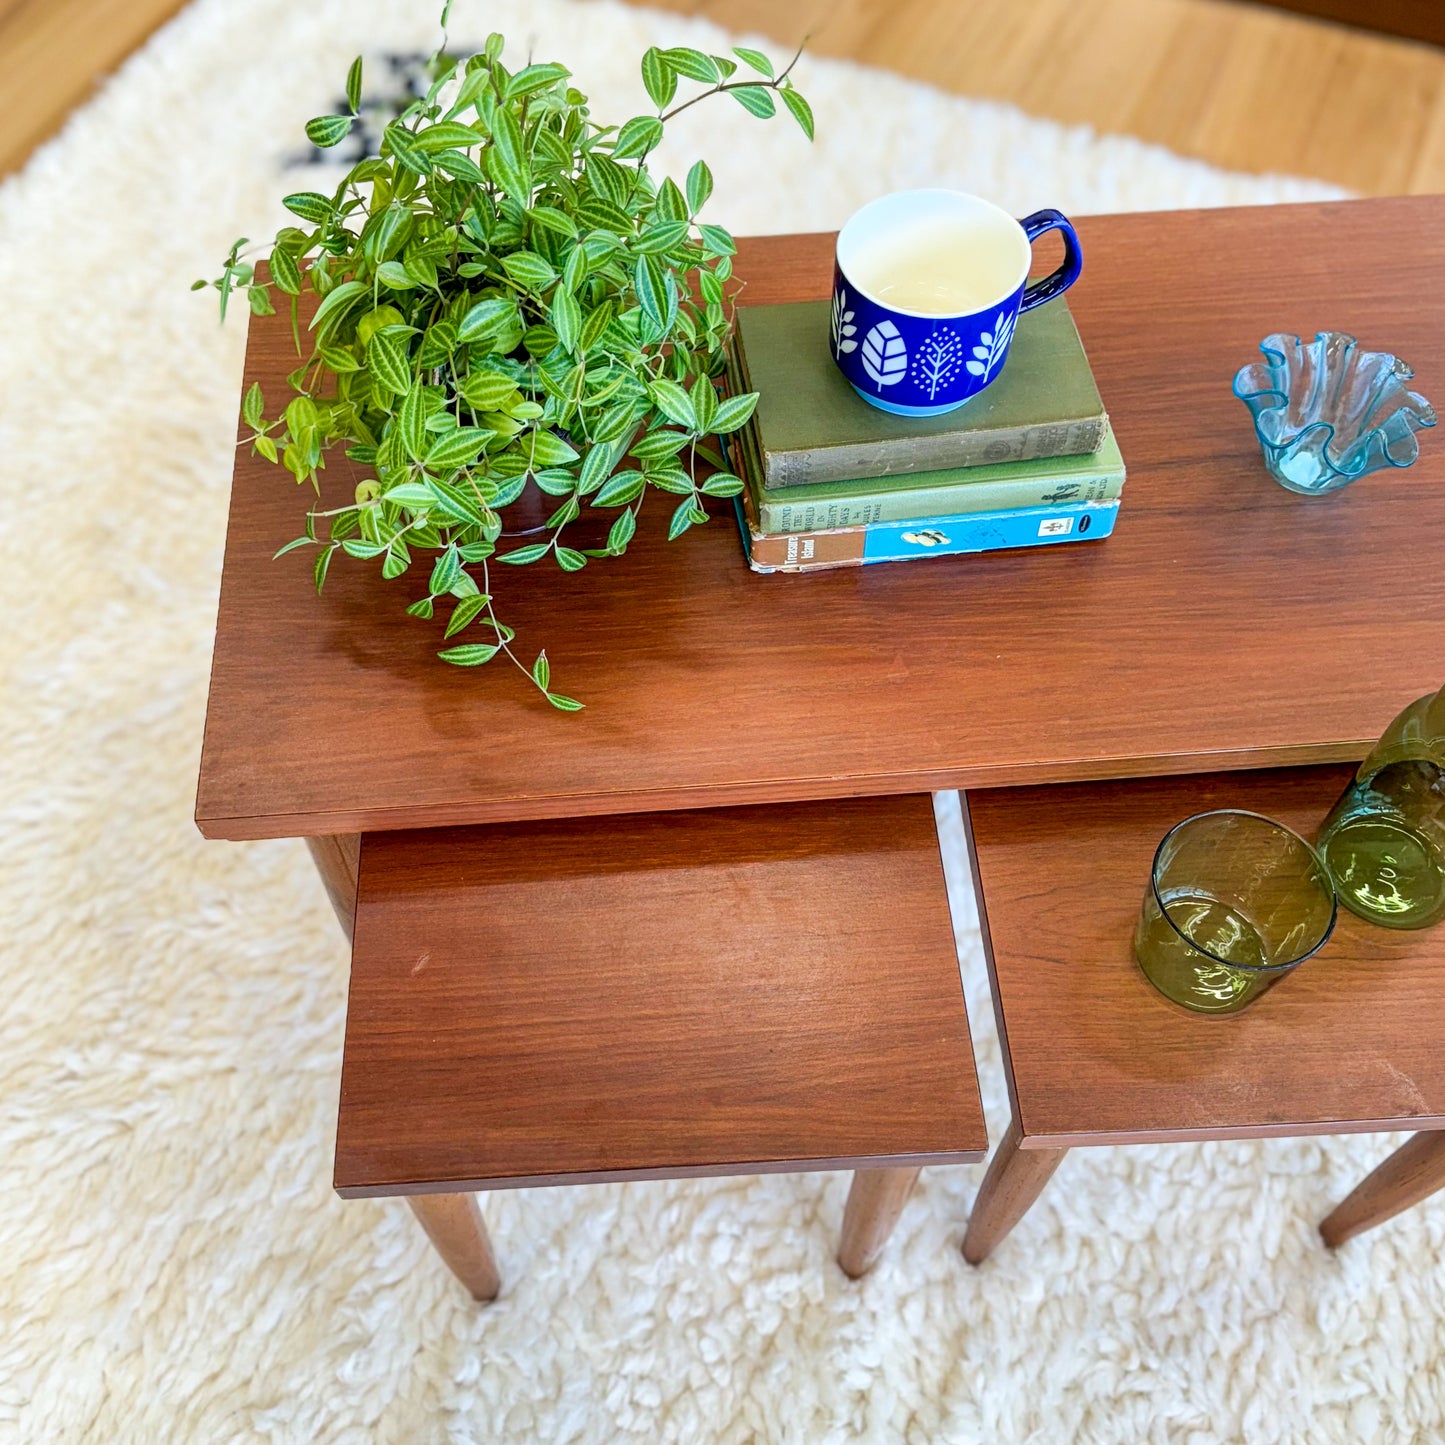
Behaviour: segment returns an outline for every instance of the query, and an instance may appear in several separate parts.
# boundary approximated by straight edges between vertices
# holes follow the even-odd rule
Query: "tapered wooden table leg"
[[[921,1172],[918,1168],[878,1168],[855,1170],[846,1208],[837,1260],[840,1266],[851,1278],[861,1277],[873,1267],[892,1232]]]
[[[965,1259],[973,1265],[981,1264],[1021,1219],[1035,1201],[1068,1151],[1064,1149],[1025,1150],[1020,1147],[1023,1135],[1015,1118],[997,1147],[972,1210],[962,1249]]]
[[[1320,1225],[1320,1232],[1327,1246],[1333,1248],[1422,1201],[1445,1186],[1445,1131],[1420,1132],[1398,1149],[1361,1182],[1349,1196],[1338,1205]]]
[[[486,1302],[496,1298],[500,1288],[500,1278],[487,1230],[474,1193],[424,1194],[406,1196],[408,1202],[421,1225],[449,1268],[478,1301]]]
[[[500,1288],[500,1277],[486,1226],[474,1194],[408,1195],[408,1203],[443,1260],[478,1301],[494,1300]],[[353,936],[358,884],[361,835],[357,835],[307,837],[307,844],[340,924],[349,941]]]
[[[349,835],[308,837],[306,841],[314,863],[318,870],[340,925],[349,940],[353,935],[357,893],[361,835]]]

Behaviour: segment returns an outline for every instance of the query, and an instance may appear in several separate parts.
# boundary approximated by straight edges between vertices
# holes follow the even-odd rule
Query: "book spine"
[[[1080,478],[1053,480],[1038,478],[1011,481],[963,482],[870,495],[795,503],[762,495],[755,499],[758,531],[765,534],[825,530],[946,516],[955,516],[1118,499],[1123,489],[1126,474],[1122,468],[1115,472]]]
[[[786,452],[770,451],[764,455],[766,487],[773,488],[845,481],[919,471],[938,470],[1092,454],[1102,443],[1107,417],[1097,416],[1019,428],[970,431]]]
[[[750,527],[741,505],[737,513],[750,566],[756,572],[801,572],[872,563],[1099,540],[1111,534],[1120,506],[1119,500],[881,524],[871,526],[766,536]]]

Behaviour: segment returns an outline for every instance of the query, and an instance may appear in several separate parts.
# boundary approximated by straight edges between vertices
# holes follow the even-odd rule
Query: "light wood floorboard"
[[[810,33],[813,52],[883,66],[956,92],[1006,100],[1036,114],[1135,135],[1222,166],[1316,176],[1367,193],[1445,190],[1445,50],[1354,30],[1232,0],[792,0],[650,0],[659,7],[694,14],[789,45]],[[127,54],[179,8],[184,0],[0,0],[0,175],[16,168]]]
[[[1228,0],[825,0],[651,0],[655,4],[793,44],[809,33],[811,51],[880,65],[953,91],[1011,102],[1034,114],[1134,135],[1218,165],[1254,172],[1270,170],[1318,177],[1367,193],[1445,190],[1445,50]]]
[[[182,7],[186,0],[0,0],[0,176],[20,167],[35,147],[59,129],[69,111],[88,97],[95,86],[154,30]]]

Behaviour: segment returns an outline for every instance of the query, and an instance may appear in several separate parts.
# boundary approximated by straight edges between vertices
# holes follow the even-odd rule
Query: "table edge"
[[[933,768],[893,773],[847,774],[807,779],[754,780],[694,787],[661,787],[623,791],[602,791],[531,798],[499,797],[464,805],[440,802],[385,809],[315,811],[306,813],[237,815],[207,811],[198,795],[194,818],[197,828],[207,840],[245,841],[515,822],[803,802],[930,792],[1122,780],[1361,761],[1375,743],[1374,737],[1343,742],[1290,744],[1244,750],[1062,760],[1057,762]]]
[[[787,1173],[807,1173],[862,1169],[929,1167],[983,1162],[988,1152],[987,1139],[980,1148],[883,1155],[838,1156],[797,1159],[741,1161],[726,1164],[662,1166],[632,1170],[606,1170],[454,1180],[429,1180],[373,1186],[355,1182],[341,1184],[333,1177],[333,1191],[343,1199],[393,1197],[416,1194],[490,1192],[509,1189],[623,1182],[638,1182]]]
[[[1194,1143],[1235,1140],[1320,1137],[1337,1135],[1445,1130],[1445,1115],[1425,1115],[1372,1119],[1326,1119],[1239,1126],[1094,1132],[1075,1134],[1028,1133],[1026,1122],[1020,1121],[1024,1133],[1019,1146],[1023,1150],[1047,1150],[1166,1143]]]

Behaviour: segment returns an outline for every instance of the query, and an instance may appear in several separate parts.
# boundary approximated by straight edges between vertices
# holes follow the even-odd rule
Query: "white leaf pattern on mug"
[[[862,350],[863,365],[868,376],[880,387],[891,386],[902,380],[906,374],[908,363],[907,347],[896,325],[890,320],[884,319],[871,328],[865,337]]]
[[[1007,350],[1014,329],[1016,318],[1001,312],[996,318],[993,330],[982,333],[979,344],[973,348],[974,360],[967,361],[967,369],[973,376],[986,378],[990,376],[1002,359]]]
[[[847,309],[847,294],[845,289],[839,289],[834,295],[831,318],[831,332],[835,355],[840,355],[855,350],[859,344],[854,338],[857,328],[853,323],[855,312]]]
[[[935,400],[940,387],[944,387],[954,379],[964,361],[965,346],[958,333],[948,328],[939,327],[928,336],[915,352],[912,370],[913,382],[921,389],[927,391],[930,401]]]

